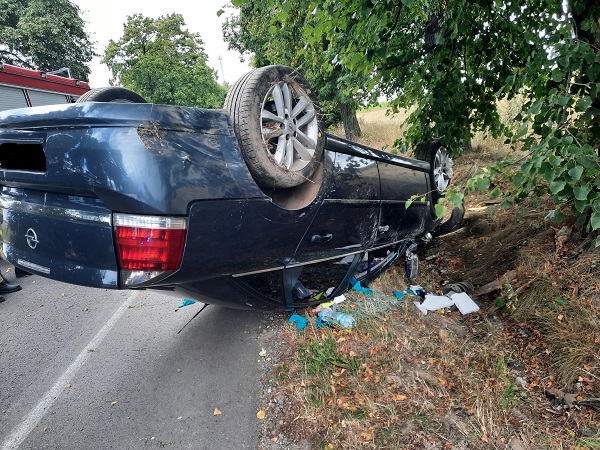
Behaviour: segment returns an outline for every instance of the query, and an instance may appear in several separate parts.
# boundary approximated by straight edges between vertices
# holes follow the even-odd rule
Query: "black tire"
[[[427,160],[430,164],[430,173],[432,206],[434,206],[440,198],[443,198],[453,175],[453,161],[449,154],[448,150],[437,141],[428,147]]]
[[[76,103],[91,102],[100,102],[123,103],[148,103],[142,96],[131,90],[121,87],[110,86],[101,88],[93,89],[80,96],[76,101]]]
[[[258,184],[266,188],[288,188],[300,185],[310,179],[321,161],[325,141],[319,109],[315,96],[308,82],[296,71],[286,66],[274,65],[254,70],[240,78],[231,89],[226,98],[224,107],[230,114],[242,154],[252,175]]]

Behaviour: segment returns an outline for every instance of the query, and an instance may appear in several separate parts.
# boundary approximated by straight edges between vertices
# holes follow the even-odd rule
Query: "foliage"
[[[225,88],[219,85],[216,80],[216,72],[207,65],[207,56],[202,47],[203,41],[198,33],[192,33],[185,29],[185,22],[180,14],[172,14],[154,19],[138,14],[128,17],[123,30],[123,36],[117,41],[111,40],[106,49],[103,61],[112,71],[113,79],[110,83],[116,83],[140,93],[150,102],[198,107],[217,108],[222,107],[226,92]]]
[[[313,16],[305,25],[303,47],[299,48],[297,59],[307,58],[318,48],[335,49],[335,55],[328,54],[323,71],[341,70],[355,77],[365,77],[366,83],[341,85],[348,95],[359,92],[370,92],[374,95],[387,95],[395,109],[413,106],[404,142],[397,142],[398,148],[418,148],[417,144],[437,140],[458,154],[463,143],[480,130],[496,137],[503,133],[529,153],[524,160],[494,165],[488,174],[469,184],[472,189],[491,189],[494,196],[508,197],[510,193],[500,191],[497,176],[512,176],[514,200],[544,193],[551,195],[558,206],[549,218],[562,219],[561,209],[570,205],[580,216],[580,224],[587,224],[589,230],[597,232],[600,228],[600,169],[597,152],[600,146],[600,23],[600,6],[596,0],[519,0],[472,1],[406,0],[310,0],[306,9]],[[497,109],[498,99],[521,95],[525,100],[523,110],[515,119],[515,129],[509,129],[501,123]],[[278,12],[276,19],[283,29],[296,18],[290,13],[293,0],[266,0],[262,6]],[[234,4],[248,4],[250,0],[236,0]]]
[[[272,64],[284,64],[298,69],[307,79],[316,92],[321,104],[326,126],[334,125],[343,119],[347,134],[360,135],[360,128],[354,116],[360,101],[371,97],[369,92],[354,91],[351,87],[364,84],[367,77],[351,73],[329,63],[339,51],[338,46],[344,45],[342,38],[335,43],[324,40],[305,46],[305,34],[311,27],[315,16],[310,12],[311,0],[291,0],[274,5],[268,2],[248,1],[239,6],[239,14],[228,18],[223,27],[223,34],[231,49],[239,51],[243,58],[250,57],[254,66],[259,67]],[[348,131],[347,127],[355,127]],[[348,123],[351,119],[355,123]]]
[[[49,71],[67,67],[75,78],[86,80],[90,72],[88,65],[94,55],[92,42],[84,30],[84,22],[79,15],[79,7],[66,0],[0,0],[0,59],[10,64],[28,68]]]

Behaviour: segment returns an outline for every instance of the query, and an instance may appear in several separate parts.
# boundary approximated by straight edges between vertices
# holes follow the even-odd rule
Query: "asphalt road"
[[[258,444],[257,410],[260,374],[258,333],[265,317],[263,313],[232,310],[209,306],[181,332],[176,334],[203,304],[197,303],[178,310],[181,299],[146,291],[107,291],[68,285],[34,276],[19,279],[22,291],[5,296],[6,301],[0,304],[0,449],[132,449],[159,448],[188,449],[255,449]],[[222,413],[215,416],[215,407]]]

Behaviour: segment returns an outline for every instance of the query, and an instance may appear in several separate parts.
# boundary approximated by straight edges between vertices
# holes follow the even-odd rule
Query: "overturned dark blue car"
[[[435,215],[434,204],[443,194],[452,176],[452,162],[443,146],[431,144],[427,161],[414,160],[371,149],[324,133],[317,103],[307,82],[296,72],[284,66],[270,66],[249,72],[232,87],[223,110],[208,110],[146,103],[139,95],[122,88],[103,88],[86,92],[75,104],[12,110],[0,113],[0,169],[3,257],[20,268],[39,275],[69,283],[107,289],[155,289],[208,303],[237,308],[264,308],[312,305],[337,295],[347,288],[349,278],[369,281],[410,250],[415,243],[435,233],[441,222]],[[405,203],[415,195],[422,197],[407,208]]]

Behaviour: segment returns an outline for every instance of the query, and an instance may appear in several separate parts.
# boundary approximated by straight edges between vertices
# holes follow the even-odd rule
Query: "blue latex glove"
[[[367,295],[371,295],[373,291],[372,290],[372,289],[364,287],[361,286],[360,281],[356,281],[356,282],[353,286],[353,290],[360,292],[361,292]]]
[[[405,294],[404,292],[394,291],[393,294],[399,301],[402,301]]]
[[[186,306],[192,305],[192,304],[196,303],[196,301],[187,299],[185,299],[181,302],[183,303],[177,309],[182,308]]]
[[[306,326],[308,322],[309,321],[305,318],[297,314],[293,314],[289,319],[290,324],[291,323],[296,323],[297,330],[303,330]]]

